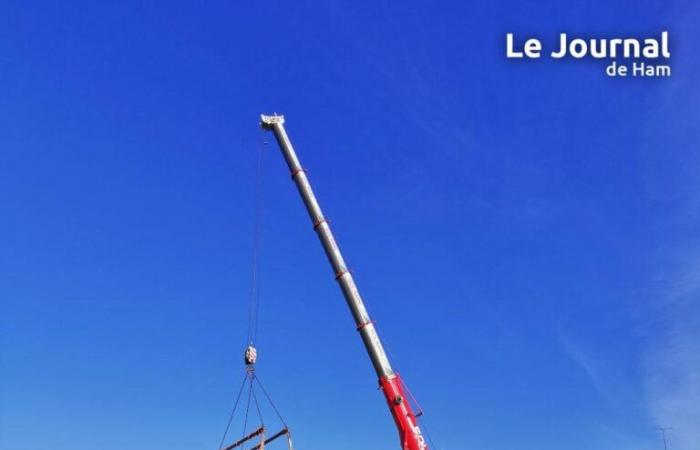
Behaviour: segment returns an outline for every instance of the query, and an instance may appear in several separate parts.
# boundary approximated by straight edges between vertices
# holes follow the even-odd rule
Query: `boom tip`
[[[270,115],[261,114],[261,120],[260,125],[265,129],[270,129],[275,124],[284,124],[284,116],[274,113]]]

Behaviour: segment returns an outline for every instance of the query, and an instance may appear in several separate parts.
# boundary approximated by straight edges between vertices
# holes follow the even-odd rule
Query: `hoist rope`
[[[249,303],[249,312],[248,333],[246,345],[253,345],[257,337],[259,300],[259,262],[261,242],[260,241],[263,193],[262,184],[263,172],[264,150],[267,144],[263,135],[261,135],[261,141],[259,146],[256,166],[255,185],[255,200],[254,227],[252,260],[251,281]]]
[[[222,450],[236,413],[237,408],[242,405],[242,394],[247,385],[248,390],[243,421],[243,437],[248,429],[248,422],[251,415],[251,399],[255,407],[261,430],[265,427],[263,419],[262,410],[255,388],[256,382],[279,419],[285,428],[285,432],[289,433],[287,424],[257,376],[254,367],[256,356],[254,345],[257,340],[259,300],[259,270],[261,239],[261,229],[263,202],[263,191],[262,182],[263,176],[264,150],[268,143],[262,134],[258,151],[255,178],[255,195],[254,228],[252,252],[252,261],[251,280],[249,296],[248,327],[245,358],[246,362],[246,374],[237,395],[218,449]],[[250,351],[253,356],[248,356]]]

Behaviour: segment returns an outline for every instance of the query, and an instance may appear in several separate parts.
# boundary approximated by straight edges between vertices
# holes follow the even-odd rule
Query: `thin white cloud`
[[[656,272],[658,280],[656,302],[649,311],[649,342],[644,359],[646,397],[650,419],[656,426],[673,427],[668,434],[669,450],[700,450],[700,156],[697,152],[700,145],[700,80],[696,77],[699,45],[697,38],[697,23],[700,18],[700,6],[695,2],[681,2],[674,6],[675,15],[668,27],[675,42],[671,62],[675,74],[664,87],[655,112],[646,128],[646,153],[650,156],[647,168],[648,195],[653,197],[667,214],[657,218],[661,240]]]
[[[560,342],[566,354],[585,374],[597,392],[609,402],[613,403],[608,394],[607,389],[601,378],[600,372],[597,363],[587,354],[582,350],[581,346],[573,341],[571,337],[560,331]]]
[[[673,427],[669,434],[670,447],[675,450],[700,450],[700,257],[696,263],[688,266],[683,273],[671,276],[670,294],[664,299],[664,308],[659,311],[659,323],[665,324],[662,334],[649,348],[647,358],[646,385],[650,414],[658,426]]]

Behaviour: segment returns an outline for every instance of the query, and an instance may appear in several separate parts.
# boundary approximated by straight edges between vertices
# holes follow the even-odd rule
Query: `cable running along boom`
[[[392,368],[373,323],[370,318],[351,274],[348,270],[343,257],[315,196],[305,172],[300,163],[284,127],[284,116],[274,115],[261,115],[261,126],[265,129],[273,132],[311,219],[313,226],[321,242],[343,294],[352,314],[370,359],[379,378],[379,383],[398,430],[401,444],[403,450],[427,450],[428,446],[417,423],[417,417],[404,393],[404,387],[400,377]]]

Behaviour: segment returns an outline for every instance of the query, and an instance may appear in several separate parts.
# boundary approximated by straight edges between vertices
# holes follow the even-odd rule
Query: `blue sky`
[[[4,449],[106,450],[130,448],[216,449],[242,374],[252,239],[256,156],[265,136],[257,127],[259,112],[281,112],[395,364],[426,411],[426,424],[438,449],[641,450],[662,448],[657,426],[671,426],[670,449],[692,450],[700,447],[700,208],[698,3],[689,1],[595,2],[418,2],[362,4],[332,2],[171,2],[162,7],[136,2],[4,2],[0,38],[0,300],[0,446]],[[397,448],[395,432],[356,332],[276,146],[267,146],[264,158],[258,373],[293,428],[297,448],[370,449]],[[664,29],[671,33],[671,79],[610,79],[599,61],[507,61],[504,54],[507,31],[555,43],[559,32],[589,36],[654,36]]]

